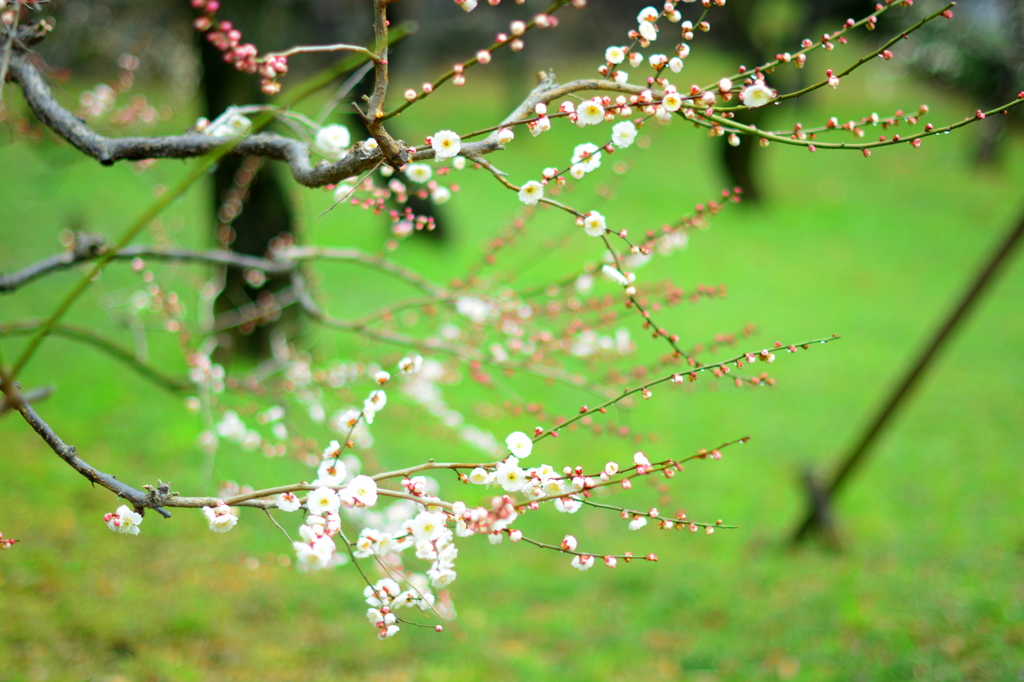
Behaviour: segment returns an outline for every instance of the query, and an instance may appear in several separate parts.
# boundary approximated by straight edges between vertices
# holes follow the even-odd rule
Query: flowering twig
[[[699,373],[711,371],[748,360],[750,356],[756,356],[767,351],[762,351],[757,354],[753,353],[745,353],[717,363],[703,365],[680,372],[674,373],[646,382],[634,388],[627,388],[619,395],[593,408],[581,409],[579,413],[567,419],[560,424],[535,436],[533,442],[537,442],[550,436],[557,436],[559,431],[573,423],[597,412],[601,412],[632,394],[648,392],[651,387],[667,382],[681,383],[685,376],[686,380],[694,381]],[[823,344],[840,339],[840,336],[835,335],[831,337],[808,341],[785,347],[792,352],[798,347],[807,349],[813,344]]]

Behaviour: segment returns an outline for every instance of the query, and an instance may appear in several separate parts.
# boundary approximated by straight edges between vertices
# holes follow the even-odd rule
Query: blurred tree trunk
[[[246,255],[265,256],[272,238],[291,233],[292,210],[280,181],[269,165],[261,166],[247,159],[224,158],[213,172],[212,211],[216,217],[215,236],[216,242]],[[231,105],[265,102],[267,98],[260,92],[258,76],[241,73],[223,60],[223,54],[201,36],[201,57],[203,72],[202,88],[208,117],[212,120]],[[249,0],[245,3],[231,3],[217,18],[232,20],[243,33],[242,41],[256,44],[263,52],[282,46],[282,36],[293,36],[312,23],[293,20],[294,6],[268,0]],[[236,268],[228,268],[225,285],[216,303],[218,314],[256,301],[261,292],[276,292],[287,283],[279,278],[270,278],[258,289],[246,281],[243,272]],[[274,323],[239,328],[230,332],[226,351],[264,358],[270,351],[270,335],[274,328],[292,319],[284,315]],[[231,218],[230,211],[240,209],[240,213]]]
[[[752,10],[750,4],[733,2],[726,4],[722,19],[717,22],[716,31],[723,36],[729,36],[728,44],[722,46],[741,59],[743,64],[751,69],[756,65],[766,63],[765,51],[760,45],[752,19]],[[759,201],[762,195],[761,188],[756,176],[756,158],[755,151],[759,146],[755,138],[743,137],[739,145],[734,147],[726,143],[721,146],[721,158],[731,185],[742,187],[744,201]],[[741,123],[760,127],[765,109],[752,109],[748,111],[736,113],[735,120]]]

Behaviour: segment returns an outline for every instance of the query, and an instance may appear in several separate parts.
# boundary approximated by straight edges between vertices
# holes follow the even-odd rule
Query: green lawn
[[[0,532],[22,541],[0,557],[0,674],[3,680],[493,680],[636,679],[659,680],[1005,680],[1024,675],[1024,490],[1021,483],[1024,348],[1024,267],[1015,259],[933,367],[838,504],[845,551],[787,550],[784,538],[803,510],[798,476],[805,466],[824,473],[844,453],[1024,205],[1024,138],[1009,139],[997,169],[972,166],[973,130],[877,152],[870,159],[774,146],[761,153],[766,203],[728,208],[680,254],[640,271],[646,282],[670,276],[680,286],[727,283],[728,298],[677,307],[663,321],[690,345],[757,323],[759,333],[739,351],[841,334],[842,341],[780,358],[771,368],[777,387],[739,390],[701,380],[694,389],[661,387],[651,401],[609,416],[659,440],[642,443],[578,431],[537,446],[533,458],[557,465],[625,461],[636,448],[667,458],[749,434],[751,443],[728,449],[722,462],[696,462],[662,491],[644,484],[618,499],[739,526],[713,535],[626,530],[617,516],[588,513],[566,519],[547,511],[523,520],[526,535],[557,543],[566,531],[597,551],[657,552],[661,560],[577,573],[561,555],[507,542],[494,548],[480,537],[462,541],[453,596],[459,616],[442,634],[411,628],[381,644],[364,620],[360,578],[351,568],[304,574],[290,564],[291,547],[260,513],[244,509],[238,527],[226,536],[210,534],[198,513],[179,509],[170,522],[148,514],[139,538],[112,535],[101,521],[117,500],[70,471],[16,416],[0,417]],[[91,349],[52,337],[19,378],[27,388],[53,383],[58,391],[37,408],[85,460],[136,485],[170,479],[183,494],[200,494],[199,422],[173,397]],[[105,170],[62,145],[15,142],[0,146],[0,167],[5,168],[0,271],[7,272],[59,250],[58,232],[72,225],[116,236],[144,209],[156,185],[169,186],[189,166],[166,160],[144,175],[123,164]],[[678,123],[654,133],[651,148],[620,153],[638,161],[606,206],[592,191],[612,173],[584,181],[567,201],[603,211],[613,226],[658,227],[716,195],[724,183],[716,162],[718,141]],[[479,259],[482,241],[513,217],[520,204],[485,174],[462,171],[461,191],[447,207],[453,230],[446,244],[404,244],[395,258],[445,281]],[[882,66],[872,66],[863,77],[780,119],[807,123],[864,116],[863,100],[882,114],[928,101],[936,125],[960,119],[976,107],[911,83],[899,99],[873,99],[893,90]],[[372,456],[391,465],[470,456],[437,422],[397,399],[381,416]],[[565,217],[544,211],[505,266],[533,284],[600,258],[593,239],[552,254],[547,242],[572,229]],[[124,264],[112,266],[67,317],[129,343],[119,307],[140,284]],[[373,248],[379,241],[378,222],[337,211],[314,223],[330,195],[295,188],[308,240]],[[584,131],[535,139],[521,134],[494,162],[518,184],[571,153]],[[310,469],[288,459],[266,459],[225,447],[218,455],[214,477],[259,486],[306,478]],[[0,322],[47,314],[82,273],[70,270],[0,298]],[[361,271],[324,266],[333,311],[356,315],[376,299],[353,300],[351,289],[375,288],[381,298],[411,294]],[[498,414],[506,394],[453,387],[448,400],[498,436],[534,424]],[[205,245],[204,192],[195,191],[172,206],[147,240],[167,229],[184,245]],[[410,141],[445,126],[464,131],[493,118],[485,110],[460,111],[452,124],[452,99],[426,101],[422,119],[401,122]],[[503,383],[516,394],[543,401],[552,413],[571,414],[592,395],[518,376]],[[396,355],[314,330],[307,337],[318,359],[354,347],[366,357]],[[188,300],[205,273],[164,267],[156,271]],[[150,353],[172,373],[184,370],[171,341],[156,335]],[[4,338],[0,346],[9,364],[25,341]],[[500,86],[489,83],[477,101],[501,103]],[[663,353],[632,324],[642,350]]]

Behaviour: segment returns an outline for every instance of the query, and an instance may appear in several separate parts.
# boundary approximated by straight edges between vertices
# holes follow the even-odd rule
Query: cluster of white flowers
[[[574,476],[570,478],[557,472],[551,465],[543,464],[537,467],[526,469],[520,466],[520,461],[531,454],[534,441],[524,432],[512,432],[506,439],[506,445],[512,454],[507,457],[492,470],[481,467],[474,468],[467,477],[470,482],[477,485],[498,485],[507,493],[520,493],[531,499],[537,499],[571,494],[554,500],[554,506],[558,511],[572,513],[578,510],[582,505],[571,493],[582,491],[585,486],[585,480],[581,477]],[[493,543],[501,542],[502,534],[495,532],[502,530],[516,518],[512,513],[491,525],[489,539]]]
[[[139,527],[143,519],[141,515],[125,505],[121,505],[115,513],[108,513],[104,515],[104,520],[110,530],[119,533],[137,535],[141,532]]]
[[[335,511],[329,511],[322,515],[312,514],[306,518],[306,523],[299,527],[299,534],[302,540],[293,543],[299,564],[313,570],[318,570],[330,566],[336,549],[332,536],[340,532],[340,518],[335,507]],[[314,495],[310,495],[308,499],[312,499]]]
[[[423,611],[431,609],[435,602],[435,597],[429,591],[426,577],[420,574],[411,574],[406,579],[410,589],[404,590],[393,578],[384,578],[364,588],[364,596],[369,608],[366,615],[369,623],[378,629],[378,639],[386,639],[392,637],[400,631],[397,615],[393,611],[399,607],[417,606]]]

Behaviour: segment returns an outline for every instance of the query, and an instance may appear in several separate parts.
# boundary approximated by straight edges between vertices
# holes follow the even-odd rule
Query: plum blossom
[[[739,96],[744,105],[751,108],[755,108],[763,106],[769,103],[778,96],[777,92],[767,87],[763,81],[757,81],[741,91]]]
[[[575,147],[571,162],[581,168],[584,173],[587,173],[597,169],[600,166],[601,156],[600,148],[596,145],[591,143],[583,143]]]
[[[643,527],[647,524],[647,518],[643,516],[635,516],[630,522],[628,526],[630,530],[637,530]]]
[[[571,562],[571,565],[581,571],[587,570],[594,565],[594,556],[585,554],[583,555],[575,555]]]
[[[282,493],[274,498],[274,502],[279,509],[286,512],[292,512],[296,511],[302,506],[298,496],[292,493]]]
[[[137,535],[141,532],[139,526],[143,519],[141,515],[125,505],[119,507],[115,513],[109,513],[104,516],[104,520],[110,530],[119,533]]]
[[[653,22],[657,20],[659,16],[658,10],[654,6],[649,6],[642,9],[638,14],[636,20],[640,24],[647,22]]]
[[[431,200],[436,205],[440,205],[445,203],[451,199],[452,193],[447,187],[441,186],[437,186],[431,193]]]
[[[238,519],[232,512],[230,507],[220,501],[215,508],[204,506],[202,511],[208,522],[211,531],[221,533],[230,531],[236,524]]]
[[[322,454],[323,459],[338,457],[342,449],[340,443],[336,440],[332,440],[324,450]]]
[[[415,355],[408,357],[403,357],[398,364],[400,370],[403,375],[410,375],[417,374],[421,369],[423,362],[423,358],[419,355]]]
[[[603,122],[605,113],[603,105],[598,97],[580,104],[576,111],[577,117],[578,126],[595,125]]]
[[[461,148],[461,139],[455,132],[448,130],[442,130],[432,136],[431,142],[431,146],[435,154],[435,161],[438,162],[457,156]]]
[[[633,143],[637,135],[637,131],[635,125],[630,121],[623,121],[614,125],[612,129],[612,141],[618,148],[627,148]]]
[[[354,478],[347,488],[355,503],[360,506],[371,507],[375,505],[377,500],[378,494],[376,481],[370,477],[365,475],[359,475]]]
[[[571,514],[577,512],[582,506],[582,502],[571,497],[555,498],[554,505],[557,511],[564,513],[569,513]]]
[[[532,439],[525,433],[516,431],[508,435],[505,442],[510,451],[517,459],[521,459],[530,455],[532,451],[533,443]]]
[[[332,124],[322,127],[317,133],[315,140],[315,144],[324,156],[332,160],[336,160],[340,159],[344,151],[351,145],[351,136],[349,130],[343,125]]]
[[[496,468],[496,481],[508,492],[517,492],[522,490],[525,485],[527,480],[525,471],[518,465],[519,459],[513,456],[510,456]]]
[[[603,215],[596,211],[591,211],[586,214],[583,223],[584,230],[588,236],[599,237],[605,234],[606,230],[606,221]]]
[[[615,64],[620,64],[626,59],[626,52],[622,47],[616,46],[609,46],[605,52],[605,59],[608,63]]]
[[[444,513],[440,512],[430,512],[424,511],[419,513],[416,517],[409,522],[409,529],[417,542],[434,542],[440,539],[445,533],[445,527],[446,517]]]
[[[421,163],[412,163],[405,166],[403,171],[410,181],[421,184],[429,181],[432,176],[432,170],[429,165]]]
[[[303,565],[313,570],[317,570],[329,567],[333,553],[329,551],[326,543],[317,543],[311,544],[300,542],[294,542],[293,546],[296,551],[298,561]]]
[[[666,111],[671,112],[679,110],[682,106],[683,100],[679,93],[674,91],[666,91],[662,101],[662,106]]]
[[[328,487],[323,486],[311,492],[307,498],[306,506],[310,513],[316,515],[320,515],[326,512],[337,512],[341,505],[341,500],[335,491]]]
[[[490,483],[492,480],[492,474],[486,470],[480,467],[476,467],[470,472],[469,477],[470,482],[477,485],[484,485]]]
[[[336,486],[341,485],[347,475],[347,468],[345,463],[333,458],[329,458],[322,461],[319,466],[317,478],[313,483],[314,485],[325,486]]]
[[[536,137],[542,133],[551,130],[551,125],[550,118],[545,115],[541,115],[538,119],[527,124],[528,129],[532,136]]]
[[[382,390],[376,390],[371,392],[368,398],[364,402],[364,412],[380,412],[386,404],[387,400],[386,393]]]
[[[543,196],[544,187],[540,182],[531,180],[523,185],[520,189],[518,195],[520,201],[527,205],[536,205]]]

